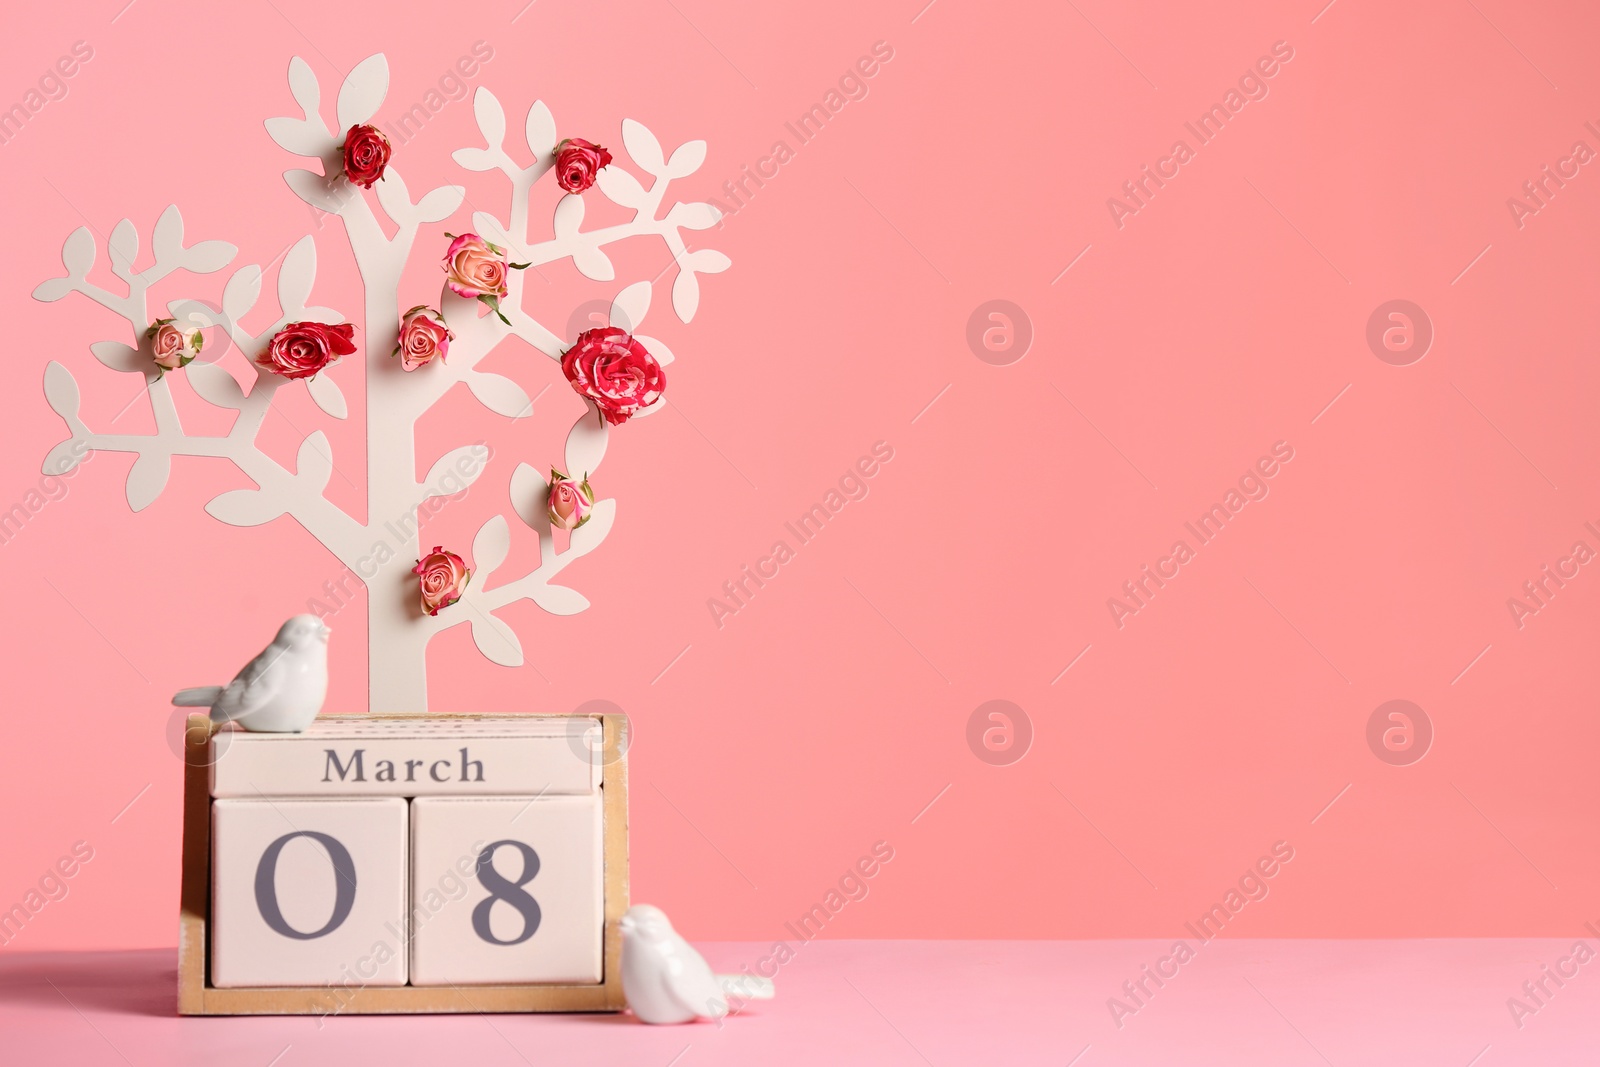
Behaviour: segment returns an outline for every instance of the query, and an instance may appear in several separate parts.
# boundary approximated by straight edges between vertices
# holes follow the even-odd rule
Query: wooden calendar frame
[[[362,987],[342,990],[336,999],[329,987],[216,988],[210,985],[208,924],[210,905],[211,833],[209,743],[215,729],[207,716],[190,715],[185,734],[184,815],[177,1012],[182,1015],[503,1013],[508,1012],[615,1012],[625,1007],[620,974],[621,918],[628,906],[627,781],[624,732],[627,718],[619,713],[594,716],[546,715],[538,718],[598,718],[602,726],[603,911],[602,980],[599,984],[533,984],[429,987]],[[338,721],[406,720],[417,716],[372,714],[322,717]],[[460,718],[475,720],[523,720],[531,715],[467,715]]]

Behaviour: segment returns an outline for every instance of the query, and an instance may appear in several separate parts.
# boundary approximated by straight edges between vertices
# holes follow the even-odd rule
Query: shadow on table
[[[177,949],[104,952],[0,952],[0,1006],[20,1006],[38,1010],[54,1008],[70,1012],[105,1012],[176,1018]]]

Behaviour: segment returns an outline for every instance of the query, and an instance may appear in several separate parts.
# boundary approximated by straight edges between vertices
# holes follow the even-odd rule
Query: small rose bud
[[[187,365],[198,355],[203,345],[203,336],[198,328],[180,329],[175,324],[175,318],[158,319],[146,330],[146,338],[151,342],[152,358],[160,371],[175,370]]]
[[[401,357],[402,367],[408,373],[437,359],[444,362],[453,336],[439,312],[422,305],[411,309],[403,316],[396,347],[392,355]]]
[[[607,149],[580,138],[565,138],[554,148],[557,183],[566,193],[582,193],[594,184],[599,170],[612,162],[612,155]]]
[[[422,609],[429,615],[436,615],[440,609],[452,605],[460,599],[470,580],[471,574],[463,558],[436,545],[433,550],[419,561],[413,571],[419,578]]]
[[[392,153],[392,147],[388,138],[377,127],[363,124],[350,127],[342,147],[344,172],[351,182],[364,188],[371,188],[376,181],[382,178]]]
[[[559,471],[552,469],[548,499],[548,514],[553,527],[565,530],[574,530],[588,521],[592,516],[595,500],[595,496],[586,476],[580,481],[575,481]]]

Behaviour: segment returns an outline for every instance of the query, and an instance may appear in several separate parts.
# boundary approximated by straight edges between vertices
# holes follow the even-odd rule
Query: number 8
[[[512,840],[500,840],[486,846],[480,851],[476,863],[476,873],[479,881],[490,894],[475,907],[471,917],[474,930],[481,939],[496,945],[508,946],[522,943],[532,937],[540,925],[542,914],[538,901],[521,889],[539,873],[540,861],[535,851],[524,843]],[[509,904],[521,914],[524,924],[522,933],[514,939],[503,940],[495,936],[490,924],[491,911],[497,900]],[[514,882],[505,879],[493,866],[493,855],[503,846],[513,847],[521,853],[523,861],[522,875]]]

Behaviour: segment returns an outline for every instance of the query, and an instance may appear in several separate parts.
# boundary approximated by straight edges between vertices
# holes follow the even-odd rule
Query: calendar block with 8
[[[512,983],[600,983],[604,908],[601,796],[585,796],[474,798],[419,798],[412,803],[411,982],[413,986]]]

